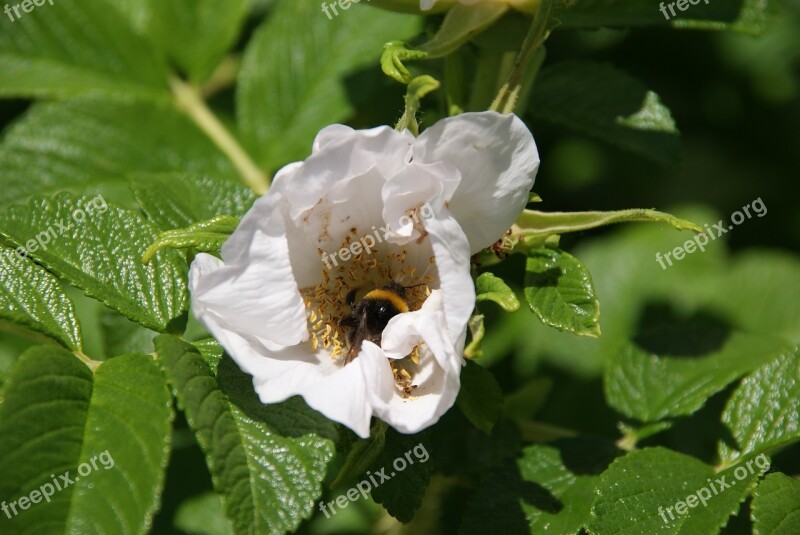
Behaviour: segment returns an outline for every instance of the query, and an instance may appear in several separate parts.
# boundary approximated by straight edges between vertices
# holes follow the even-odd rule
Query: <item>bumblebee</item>
[[[358,289],[351,290],[347,295],[346,299],[353,312],[339,321],[339,326],[348,330],[347,337],[349,348],[345,358],[345,365],[352,361],[359,353],[364,339],[380,345],[382,333],[391,318],[401,313],[409,312],[409,306],[405,298],[406,288],[392,281],[389,285],[371,290],[356,304],[356,296]]]

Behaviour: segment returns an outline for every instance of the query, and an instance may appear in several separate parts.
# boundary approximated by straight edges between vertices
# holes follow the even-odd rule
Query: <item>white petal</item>
[[[290,261],[283,217],[275,212],[265,217],[259,217],[261,210],[253,209],[243,220],[229,241],[241,247],[237,250],[227,242],[223,245],[222,253],[224,265],[217,260],[212,261],[208,255],[198,255],[190,269],[192,302],[196,314],[202,323],[204,315],[213,315],[218,318],[223,318],[226,325],[235,326],[236,331],[245,336],[260,337],[282,346],[294,345],[308,338],[305,307],[301,298]]]
[[[442,290],[447,328],[451,343],[455,344],[465,331],[475,303],[475,290],[470,271],[470,252],[468,240],[458,223],[444,208],[442,213],[423,221],[434,252],[439,281],[439,285]]]
[[[286,197],[289,201],[291,217],[299,224],[306,213],[328,194],[331,188],[343,180],[362,175],[373,168],[377,169],[384,178],[390,178],[404,166],[404,159],[414,141],[413,136],[407,132],[398,132],[387,126],[366,130],[357,131],[341,125],[334,125],[324,129],[319,133],[315,142],[315,152],[303,162],[301,167],[294,170],[290,188],[286,192]]]
[[[460,347],[454,346],[448,335],[442,290],[434,290],[418,311],[401,314],[392,318],[384,331],[381,345],[388,358],[401,358],[409,354],[413,347],[424,342],[420,347],[420,365],[411,382],[417,386],[410,398],[402,398],[393,381],[374,381],[370,400],[377,415],[401,432],[412,433],[433,424],[452,407],[459,389],[460,369],[462,364],[463,338]]]
[[[533,137],[523,122],[514,115],[504,115],[494,112],[464,113],[438,122],[420,135],[413,147],[413,161],[427,163],[442,161],[450,162],[460,170],[462,179],[448,206],[468,237],[472,254],[496,242],[514,222],[525,206],[539,166],[539,156]]]
[[[402,358],[410,354],[414,347],[421,342],[425,342],[435,357],[443,367],[461,362],[461,354],[463,347],[457,348],[448,335],[444,295],[442,290],[433,290],[419,310],[397,315],[390,320],[382,334],[381,347],[389,358]]]
[[[358,358],[345,367],[337,366],[325,351],[314,352],[308,342],[272,352],[267,350],[254,340],[243,336],[230,329],[215,323],[215,317],[204,323],[241,369],[252,376],[255,390],[263,403],[277,403],[296,395],[302,396],[308,405],[332,420],[344,424],[365,439],[369,436],[372,409],[367,400],[367,382],[363,365],[368,361]],[[387,371],[391,378],[391,369]]]
[[[409,216],[410,211],[428,205],[426,212],[415,214],[419,220],[421,216],[425,217],[430,210],[439,211],[445,203],[451,199],[460,181],[460,172],[446,161],[428,165],[411,163],[386,182],[382,190],[383,218],[394,236],[408,238],[399,243],[405,243],[418,237],[414,232],[414,222]]]
[[[382,361],[388,364],[381,350],[372,344],[373,347],[362,348],[360,355],[347,365],[339,368],[333,373],[305,388],[300,393],[308,404],[331,420],[341,423],[354,431],[362,438],[368,438],[370,433],[370,420],[373,412],[367,394],[368,386],[374,372],[375,359],[380,357]],[[391,369],[387,371],[391,376]]]
[[[417,386],[410,398],[403,398],[392,383],[384,380],[373,385],[374,388],[369,390],[369,399],[375,414],[398,431],[405,433],[414,433],[436,423],[453,405],[458,393],[460,382],[460,368],[452,366],[443,368],[424,345],[420,352],[420,364],[412,383]]]

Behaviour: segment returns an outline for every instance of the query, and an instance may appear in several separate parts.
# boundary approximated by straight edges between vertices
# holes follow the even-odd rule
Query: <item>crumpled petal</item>
[[[460,386],[461,350],[455,347],[445,335],[447,331],[446,316],[442,291],[433,291],[420,310],[403,314],[392,319],[384,332],[382,344],[387,357],[400,358],[408,354],[415,345],[420,344],[420,358],[419,367],[413,381],[416,387],[409,399],[398,396],[393,381],[382,381],[374,383],[369,398],[376,415],[396,429],[405,433],[413,433],[436,423],[454,404]]]
[[[427,163],[444,161],[455,165],[461,173],[461,181],[450,202],[450,209],[469,240],[471,252],[475,253],[497,241],[508,230],[525,207],[539,167],[539,155],[534,139],[523,122],[514,115],[504,115],[490,111],[463,114],[440,121],[423,132],[413,146],[413,161]]]

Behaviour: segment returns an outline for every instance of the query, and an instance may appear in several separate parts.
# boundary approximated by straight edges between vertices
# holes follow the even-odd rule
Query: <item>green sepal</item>
[[[167,248],[180,249],[190,249],[201,252],[215,252],[219,251],[223,243],[238,226],[239,219],[229,215],[221,215],[209,220],[197,223],[183,229],[172,230],[160,233],[155,242],[146,249],[141,261],[147,265],[159,250]]]

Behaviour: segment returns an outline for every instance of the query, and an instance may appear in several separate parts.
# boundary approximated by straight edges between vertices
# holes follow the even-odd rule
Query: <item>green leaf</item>
[[[520,458],[506,463],[494,470],[482,483],[467,505],[467,511],[462,522],[461,531],[464,535],[492,533],[541,533],[550,532],[559,534],[576,533],[589,521],[591,508],[595,498],[594,491],[600,476],[619,452],[609,441],[591,438],[560,439],[549,445],[536,445],[525,448]]]
[[[562,439],[551,445],[541,445],[531,446],[523,450],[523,457],[517,461],[523,480],[538,485],[546,491],[539,500],[529,504],[523,502],[522,507],[528,520],[531,533],[540,533],[546,530],[555,533],[577,533],[588,521],[600,475],[620,452],[612,444],[599,439],[587,438]]]
[[[89,97],[62,103],[37,104],[9,130],[0,148],[0,181],[4,186],[0,191],[0,206],[27,199],[32,196],[52,193],[63,190],[72,190],[77,192],[98,191],[98,186],[117,185],[124,186],[126,173],[176,171],[202,173],[223,177],[237,177],[232,165],[197,128],[171,105],[140,101],[117,102],[97,97]],[[123,200],[131,198],[126,190]]]
[[[596,490],[597,497],[592,509],[593,518],[589,525],[590,533],[615,533],[621,535],[650,535],[657,533],[690,535],[719,533],[720,528],[726,525],[730,516],[738,511],[739,505],[756,485],[762,471],[751,463],[750,467],[741,464],[716,474],[711,467],[689,456],[658,447],[635,451],[616,460],[602,476]]]
[[[702,407],[708,398],[725,388],[728,384],[780,355],[787,348],[782,340],[775,338],[737,333],[730,336],[719,350],[702,357],[682,356],[671,357],[652,354],[630,343],[608,362],[604,380],[605,394],[609,405],[624,414],[643,422],[654,422],[665,418],[689,415]]]
[[[335,489],[344,483],[349,481],[354,478],[363,474],[374,463],[385,447],[387,424],[379,419],[374,419],[369,438],[365,439],[359,439],[351,446],[337,475],[330,485],[330,489]]]
[[[484,345],[488,354],[513,353],[518,373],[532,374],[545,363],[583,375],[595,377],[601,375],[607,359],[617,354],[620,348],[648,328],[654,310],[666,310],[669,321],[690,321],[693,327],[697,322],[693,320],[715,315],[708,302],[714,297],[722,301],[734,291],[723,284],[728,263],[724,240],[720,239],[708,245],[705,252],[688,255],[673,267],[661,268],[657,260],[657,253],[663,254],[684,242],[687,236],[660,225],[627,225],[610,230],[597,239],[585,240],[571,253],[583,262],[591,273],[597,297],[602,303],[602,336],[598,338],[579,337],[553,329],[536,321],[525,311],[508,315],[502,325],[489,330]],[[690,221],[711,222],[720,219],[718,214],[698,209],[682,209],[678,207],[672,213]],[[698,335],[698,344],[706,348],[709,344]],[[787,287],[785,293],[792,295],[798,294]],[[742,326],[741,330],[750,331],[750,327]],[[788,329],[789,321],[781,322]],[[762,301],[770,299],[762,295]],[[757,286],[755,279],[750,285]]]
[[[736,258],[729,272],[722,277],[715,277],[712,284],[705,284],[707,298],[714,310],[729,318],[732,324],[743,330],[780,335],[795,344],[800,344],[800,286],[796,281],[800,280],[800,261],[796,256],[776,251],[759,250],[745,252]]]
[[[139,0],[104,0],[108,3],[112,5],[121,13],[123,17],[136,32],[141,35],[147,35],[147,29],[149,26],[152,14],[148,4]]]
[[[649,158],[666,165],[676,163],[679,157],[680,144],[675,124],[668,109],[661,104],[658,96],[649,90],[640,82],[614,66],[586,61],[567,61],[542,69],[533,88],[530,112],[534,118],[562,126]]]
[[[755,491],[750,513],[754,523],[753,534],[758,535],[792,535],[800,532],[800,481],[781,473],[774,473],[766,476]]]
[[[104,307],[100,314],[100,328],[103,339],[104,355],[109,358],[117,355],[137,352],[149,354],[153,351],[152,340],[158,333],[134,323],[115,311]]]
[[[208,492],[189,499],[182,503],[176,512],[173,527],[181,532],[196,535],[235,535],[233,525],[225,515],[223,503],[218,494],[212,492]]]
[[[720,458],[723,465],[729,465],[735,462],[741,457],[761,453],[774,448],[785,446],[800,439],[800,422],[797,415],[800,410],[800,350],[796,349],[759,368],[749,376],[745,377],[729,399],[722,416],[722,421],[729,430],[735,443],[720,442],[719,447]]]
[[[160,332],[182,332],[188,316],[188,290],[186,284],[187,267],[177,253],[170,251],[161,252],[153,263],[145,266],[139,261],[146,247],[156,239],[156,231],[140,214],[108,205],[102,197],[77,197],[63,192],[52,198],[36,198],[26,206],[13,206],[0,216],[0,234],[18,246],[25,246],[32,257],[69,282],[139,324]]]
[[[481,358],[483,354],[481,347],[482,342],[486,333],[484,321],[484,315],[480,314],[473,314],[468,323],[468,326],[471,339],[469,344],[465,347],[463,355],[467,359]]]
[[[384,74],[403,84],[409,84],[414,78],[412,74],[405,66],[403,62],[410,60],[422,60],[428,58],[428,53],[423,51],[409,48],[409,45],[401,41],[390,41],[384,45],[382,54],[380,59],[380,63]]]
[[[386,447],[371,467],[372,476],[378,481],[379,485],[371,490],[373,500],[382,505],[390,515],[405,523],[410,521],[421,504],[433,472],[433,464],[430,451],[429,433],[425,431],[414,435],[401,434],[390,428],[386,434]],[[389,478],[389,480],[382,480],[379,473]],[[364,482],[369,479],[365,475]]]
[[[160,250],[168,248],[179,249],[190,249],[201,252],[217,252],[221,249],[222,245],[238,226],[239,219],[233,216],[221,215],[210,220],[197,223],[186,228],[166,231],[159,234],[154,243],[150,245],[144,253],[142,259],[143,263],[148,264]]]
[[[660,11],[659,6],[647,0],[583,0],[573,3],[571,8],[560,14],[564,29],[577,28],[593,28],[601,26],[615,26],[670,25],[676,28],[686,28],[718,30],[732,30],[755,34],[759,34],[765,31],[775,9],[771,3],[758,0],[735,0],[727,2],[702,2],[697,5],[685,4],[689,8],[682,12],[678,7],[674,7],[675,17],[668,8],[669,2],[664,2],[667,15]]]
[[[457,402],[459,407],[472,424],[487,434],[491,434],[493,427],[503,411],[503,393],[492,373],[473,361],[467,361],[461,372],[461,387],[458,393]]]
[[[425,53],[429,58],[436,58],[443,57],[451,53],[501,18],[510,8],[502,3],[477,3],[479,4],[466,6],[457,4],[447,12],[441,26],[433,38],[418,47]]]
[[[617,117],[616,122],[623,126],[638,130],[649,130],[659,132],[664,132],[677,134],[679,133],[669,110],[661,102],[657,94],[651,91],[647,91],[642,108],[635,113],[627,117]]]
[[[405,40],[417,33],[419,17],[388,12],[363,5],[354,5],[347,13],[330,20],[320,12],[319,5],[312,2],[280,2],[271,17],[257,30],[244,55],[237,93],[239,126],[251,152],[263,167],[272,169],[287,162],[303,159],[309,154],[314,137],[323,126],[345,120],[355,112],[345,93],[344,78],[360,67],[377,60],[388,35],[395,39]]]
[[[476,280],[476,302],[479,302],[488,300],[496,303],[507,312],[513,312],[519,309],[520,304],[514,291],[500,278],[489,272],[485,272],[478,276]]]
[[[552,378],[546,377],[537,377],[526,382],[515,391],[505,396],[503,411],[506,417],[526,420],[532,418],[535,414],[541,410],[551,393],[554,382]]]
[[[256,197],[252,191],[237,180],[226,179],[197,174],[172,173],[152,175],[135,175],[131,177],[131,187],[138,202],[148,218],[163,230],[180,229],[222,215],[241,217],[250,209]]]
[[[247,11],[247,0],[227,0],[223,10],[216,0],[149,0],[148,6],[152,13],[148,31],[159,45],[190,79],[196,83],[201,82],[209,76],[225,54],[234,43],[239,33]]]
[[[20,254],[25,251],[18,252],[10,249],[0,248],[0,319],[11,322],[45,335],[57,341],[65,347],[75,351],[82,351],[81,330],[72,301],[64,293],[62,286],[54,276]]]
[[[103,1],[65,0],[49,0],[29,14],[21,13],[21,18],[12,22],[5,19],[0,37],[0,97],[49,97],[64,98],[87,92],[98,93],[167,95],[166,65],[146,41],[135,34],[118,12]]]
[[[214,375],[216,375],[221,361],[224,355],[224,350],[217,340],[213,338],[206,338],[208,339],[199,340],[193,343]]]
[[[541,248],[530,251],[526,266],[524,295],[530,308],[545,324],[570,333],[587,336],[596,337],[600,335],[599,318],[600,311],[591,277],[587,269],[578,259],[559,249]]]
[[[324,418],[297,403],[263,406],[254,392],[251,378],[243,373],[228,359],[221,361],[217,379],[194,346],[169,336],[160,336],[155,341],[160,362],[169,380],[205,455],[216,490],[223,495],[226,511],[237,533],[266,533],[279,534],[296,529],[302,520],[310,515],[321,492],[321,484],[334,451],[333,441],[327,438],[335,435],[333,428]]]
[[[160,371],[149,356],[138,354],[117,357],[100,365],[93,374],[82,362],[65,350],[51,347],[35,347],[23,354],[8,375],[0,408],[0,501],[17,502],[19,514],[10,519],[0,514],[0,529],[4,533],[64,534],[143,533],[148,531],[158,504],[170,448],[172,410],[171,399]],[[28,510],[19,510],[19,498],[53,490],[51,500],[30,505]],[[59,491],[51,485],[54,478],[62,485],[68,483],[59,476],[68,472],[67,478],[75,482]]]

